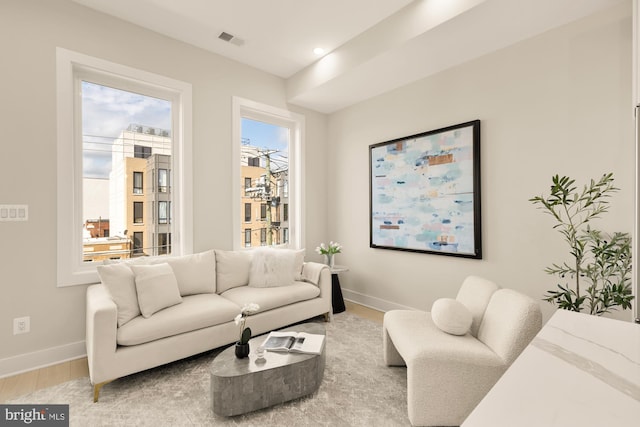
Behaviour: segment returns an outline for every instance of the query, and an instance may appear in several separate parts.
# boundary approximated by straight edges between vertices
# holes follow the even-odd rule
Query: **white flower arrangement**
[[[250,315],[256,313],[260,308],[259,304],[251,303],[247,303],[242,307],[241,311],[234,319],[235,325],[241,325],[240,327],[239,344],[247,344],[251,336],[251,328],[245,328],[246,318]]]
[[[324,255],[333,255],[341,252],[342,247],[339,243],[331,241],[327,247],[324,243],[319,244],[321,245],[317,247],[316,247],[315,251],[319,254]]]

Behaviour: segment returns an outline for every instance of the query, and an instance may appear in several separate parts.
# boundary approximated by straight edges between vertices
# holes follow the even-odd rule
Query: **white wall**
[[[84,347],[85,286],[56,288],[56,99],[55,55],[57,46],[191,83],[193,88],[194,251],[212,248],[232,249],[231,206],[233,188],[229,183],[231,171],[231,108],[233,95],[287,109],[283,80],[279,78],[82,7],[67,0],[3,0],[0,13],[0,50],[3,54],[0,81],[2,129],[0,164],[0,203],[29,205],[29,222],[0,223],[0,375],[44,363],[82,354]],[[303,109],[291,107],[306,117],[306,137],[305,153],[307,157],[305,183],[308,195],[306,199],[307,247],[313,248],[326,232],[326,185],[322,176],[326,168],[326,116]],[[13,336],[12,331],[13,317],[31,316],[31,333]]]
[[[402,306],[428,310],[436,298],[454,297],[463,278],[473,273],[494,280],[501,286],[514,288],[539,300],[546,290],[555,287],[554,278],[543,273],[544,266],[567,259],[568,252],[550,217],[535,209],[528,199],[549,190],[552,175],[557,173],[574,177],[581,183],[612,171],[621,190],[613,199],[610,213],[598,226],[604,230],[631,232],[633,227],[634,161],[631,79],[631,7],[629,3],[552,31],[336,113],[330,116],[328,137],[330,174],[329,215],[329,236],[345,246],[337,262],[348,265],[350,271],[341,275],[343,290],[348,298],[383,308]],[[462,122],[481,119],[483,261],[369,248],[369,196],[368,145]],[[546,317],[554,310],[550,304],[541,303]],[[629,319],[632,313],[628,311],[618,317]]]

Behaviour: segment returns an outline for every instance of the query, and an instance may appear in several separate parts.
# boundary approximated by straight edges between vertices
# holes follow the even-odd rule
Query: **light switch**
[[[0,205],[0,221],[28,221],[28,205]]]

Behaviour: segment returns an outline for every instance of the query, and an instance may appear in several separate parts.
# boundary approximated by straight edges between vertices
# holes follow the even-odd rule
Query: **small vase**
[[[249,343],[241,344],[243,343],[237,342],[235,345],[235,353],[236,357],[240,359],[245,358],[249,355],[250,351],[250,347]]]
[[[335,262],[335,255],[333,254],[325,254],[326,260],[326,266],[327,264],[330,268],[334,268]]]

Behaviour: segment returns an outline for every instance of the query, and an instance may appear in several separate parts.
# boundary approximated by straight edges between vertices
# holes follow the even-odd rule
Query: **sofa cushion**
[[[303,282],[295,282],[294,284],[284,287],[258,288],[247,286],[239,287],[231,289],[221,295],[239,306],[243,306],[246,303],[257,303],[260,307],[259,312],[263,312],[272,309],[317,297],[320,293],[320,289],[316,286],[312,284]]]
[[[296,276],[295,265],[296,259],[296,255],[294,251],[290,250],[267,248],[258,248],[253,251],[249,277],[249,286],[256,287],[264,287],[287,286],[293,284]],[[302,265],[299,269],[301,273]]]
[[[448,298],[442,298],[435,301],[432,306],[431,312],[431,316],[435,325],[441,330],[449,334],[456,335],[465,335],[470,329],[473,319],[471,312],[460,302],[454,299]]]
[[[249,281],[249,274],[252,255],[250,251],[231,251],[215,250],[216,264],[216,279],[217,293],[220,294],[230,289],[235,287],[247,285]]]
[[[141,313],[143,317],[148,318],[158,311],[176,304],[179,304],[182,300],[179,290],[177,281],[173,270],[169,264],[163,263],[164,264],[146,265],[132,265],[131,268],[135,276],[136,289]]]
[[[216,294],[200,294],[183,297],[182,303],[158,312],[148,318],[139,316],[117,330],[117,341],[118,345],[128,346],[141,344],[159,339],[184,333],[233,321],[234,317],[241,311],[239,306]]]
[[[161,262],[166,262],[171,266],[176,277],[181,296],[205,293],[212,293],[216,292],[216,259],[214,250],[210,250],[205,252],[195,254],[166,258],[157,258]]]
[[[102,282],[108,291],[117,308],[117,320],[118,328],[141,314],[139,306],[135,283],[135,277],[133,272],[128,265],[122,264],[114,264],[112,265],[101,265],[97,266],[97,270]]]

